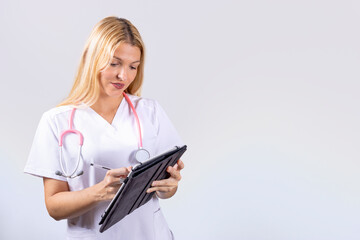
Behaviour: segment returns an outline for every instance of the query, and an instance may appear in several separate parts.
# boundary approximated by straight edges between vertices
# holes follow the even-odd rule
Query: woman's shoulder
[[[161,105],[157,100],[146,98],[131,95],[130,99],[134,105],[138,113],[140,112],[143,116],[146,115],[155,122],[157,122],[161,121],[165,119],[167,122],[168,117],[165,111]]]
[[[153,110],[159,106],[157,105],[159,105],[157,101],[153,99],[141,97],[133,95],[128,95],[130,99],[137,108],[146,108],[153,109]]]
[[[44,112],[42,117],[47,119],[52,120],[59,117],[60,116],[64,115],[64,114],[68,115],[70,111],[75,107],[71,105],[66,105],[64,106],[60,106],[54,107]]]

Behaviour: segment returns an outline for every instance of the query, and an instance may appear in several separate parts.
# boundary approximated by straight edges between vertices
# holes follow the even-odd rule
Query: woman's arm
[[[174,167],[168,167],[167,172],[170,173],[170,177],[167,179],[162,180],[158,181],[154,181],[151,186],[153,186],[147,190],[147,193],[150,193],[156,191],[157,196],[162,199],[166,199],[171,197],[176,193],[178,185],[178,183],[181,179],[181,175],[180,172],[184,167],[184,163],[180,160],[178,160],[177,164],[174,165]]]
[[[97,184],[79,191],[70,191],[67,182],[48,178],[44,178],[43,183],[44,181],[45,202],[49,215],[56,220],[58,220],[76,217],[81,215],[93,208],[98,203],[102,201],[111,200],[115,195],[121,185],[120,182],[120,178],[125,178],[131,170],[131,167],[127,168],[122,168],[110,170],[106,173],[104,180]]]

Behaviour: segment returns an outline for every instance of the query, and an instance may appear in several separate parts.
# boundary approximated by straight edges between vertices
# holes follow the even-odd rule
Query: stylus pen
[[[96,168],[100,169],[111,170],[111,168],[99,165],[94,163],[90,163],[90,165]]]
[[[111,170],[111,168],[99,165],[94,163],[90,163],[90,165],[96,168],[100,169]],[[120,178],[120,183],[122,184],[124,182],[125,178]]]

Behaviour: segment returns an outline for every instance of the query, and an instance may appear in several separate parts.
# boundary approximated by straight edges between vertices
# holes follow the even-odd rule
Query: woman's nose
[[[123,81],[126,81],[127,77],[127,74],[125,69],[123,68],[121,68],[117,76],[117,77]]]

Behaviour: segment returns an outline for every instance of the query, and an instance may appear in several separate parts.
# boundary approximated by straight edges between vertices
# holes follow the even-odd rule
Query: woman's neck
[[[120,96],[122,97],[117,98],[105,96],[100,96],[98,100],[90,107],[111,124],[114,117],[120,104],[123,99],[123,95]]]

